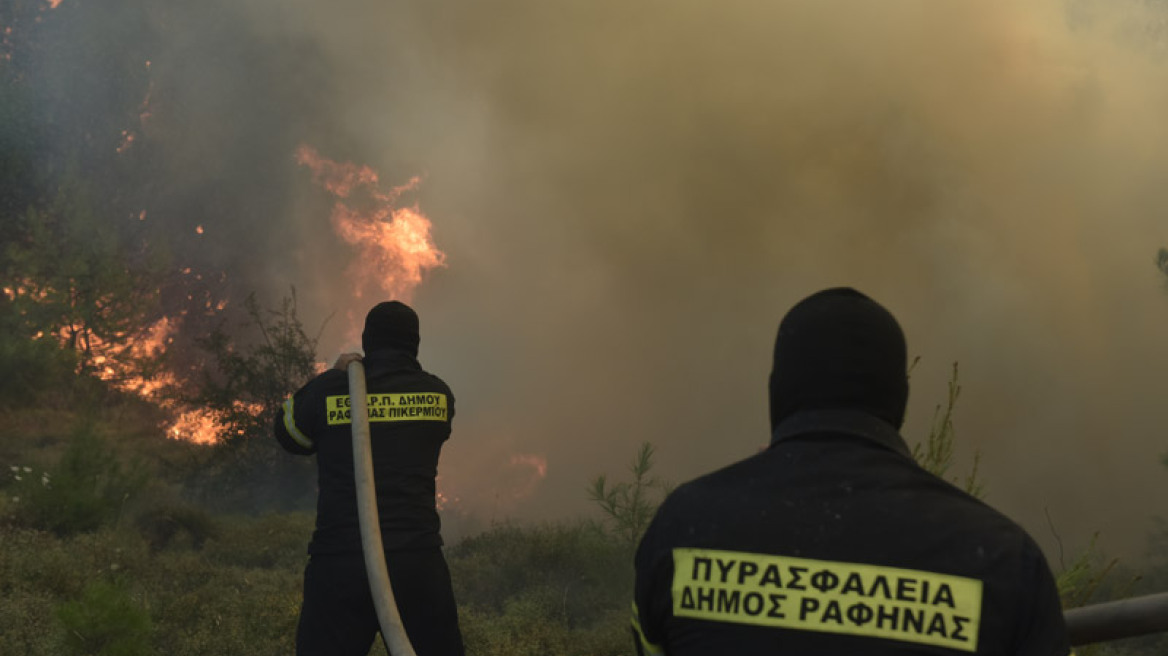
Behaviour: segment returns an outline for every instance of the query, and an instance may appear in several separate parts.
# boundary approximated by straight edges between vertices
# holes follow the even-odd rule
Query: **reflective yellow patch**
[[[421,421],[446,421],[448,417],[447,395],[440,393],[383,393],[366,395],[369,422]],[[326,397],[326,416],[328,425],[347,424],[351,422],[351,401],[349,395],[339,395]]]
[[[680,617],[809,631],[887,638],[972,652],[977,650],[983,583],[975,579],[908,569],[728,551],[679,548],[673,550],[675,571],[672,586],[673,614]]]
[[[283,417],[285,428],[294,441],[306,448],[312,448],[313,444],[312,440],[299,430],[294,421],[294,397],[288,397],[285,402],[284,407],[284,417]]]

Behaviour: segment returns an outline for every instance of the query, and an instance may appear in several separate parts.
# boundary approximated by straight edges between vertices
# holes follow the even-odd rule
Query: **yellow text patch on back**
[[[447,397],[443,393],[426,393],[383,393],[367,395],[367,411],[370,422],[421,421],[446,421],[448,417]],[[351,424],[351,401],[349,395],[326,396],[326,416],[328,425]]]
[[[917,570],[729,551],[679,548],[673,550],[675,571],[672,586],[673,614],[679,617],[780,628],[886,638],[976,652],[983,588],[980,580]]]

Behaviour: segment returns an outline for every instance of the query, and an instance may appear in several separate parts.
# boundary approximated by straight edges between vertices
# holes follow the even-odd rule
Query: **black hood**
[[[381,302],[372,308],[367,315],[362,336],[362,347],[367,355],[374,351],[391,349],[406,352],[416,358],[420,341],[419,320],[415,310],[398,301]]]
[[[832,288],[814,294],[797,303],[786,315],[779,326],[770,381],[770,413],[772,430],[785,418],[797,411],[815,409],[860,409],[877,416],[897,428],[902,425],[908,396],[907,349],[904,334],[893,315],[869,297],[851,288]]]

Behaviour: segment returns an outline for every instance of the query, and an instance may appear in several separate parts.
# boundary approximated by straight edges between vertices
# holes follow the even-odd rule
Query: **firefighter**
[[[637,549],[633,627],[638,653],[677,656],[724,654],[880,655],[959,654],[1066,656],[1070,650],[1055,583],[1042,553],[1026,532],[999,512],[918,466],[900,433],[908,395],[905,338],[895,318],[872,299],[848,287],[818,292],[795,305],[780,323],[770,381],[771,443],[765,451],[678,487],[662,504]]]
[[[455,405],[451,390],[441,379],[423,370],[417,359],[419,328],[417,313],[403,303],[391,301],[378,304],[368,312],[362,336],[376,492],[382,538],[390,581],[404,627],[418,656],[463,656],[463,648],[449,572],[441,550],[440,521],[436,510],[435,481],[440,449],[450,434]],[[303,598],[296,639],[298,656],[342,656],[367,654],[380,628],[364,564],[356,498],[350,413],[361,406],[349,399],[346,366],[360,354],[343,354],[332,369],[314,378],[284,403],[276,418],[274,431],[279,444],[294,454],[317,456],[318,494],[316,525],[308,550],[310,557],[305,571]]]

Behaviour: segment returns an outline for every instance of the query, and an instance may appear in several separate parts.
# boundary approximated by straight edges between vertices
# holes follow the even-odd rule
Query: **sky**
[[[407,199],[428,216],[446,264],[429,271],[410,299],[422,317],[422,364],[448,381],[458,401],[454,435],[442,455],[440,486],[480,522],[594,515],[584,490],[597,473],[619,479],[642,441],[656,446],[656,474],[676,484],[751,455],[768,441],[766,383],[777,324],[790,305],[825,286],[853,286],[884,304],[900,319],[915,358],[905,439],[923,440],[956,361],[962,392],[955,411],[958,476],[967,473],[977,453],[987,501],[1025,526],[1053,558],[1084,548],[1097,531],[1100,549],[1131,559],[1143,554],[1153,517],[1168,514],[1163,372],[1168,371],[1168,280],[1155,267],[1156,252],[1168,244],[1168,121],[1168,6],[1152,0],[792,1],[597,0],[461,2],[450,0],[242,0],[232,3],[158,3],[117,34],[148,58],[152,113],[140,143],[169,181],[147,196],[149,217],[191,237],[190,255],[205,269],[223,268],[237,288],[274,299],[294,285],[306,325],[324,322],[322,358],[353,348],[354,322],[378,299],[376,290],[356,288],[345,272],[357,252],[330,232],[330,198],[292,156],[305,143],[327,157],[373,167],[387,186],[422,177]],[[81,0],[65,0],[45,18],[92,30],[79,16],[98,10]],[[54,80],[84,75],[73,60],[44,58]],[[452,533],[468,520],[447,512]]]

